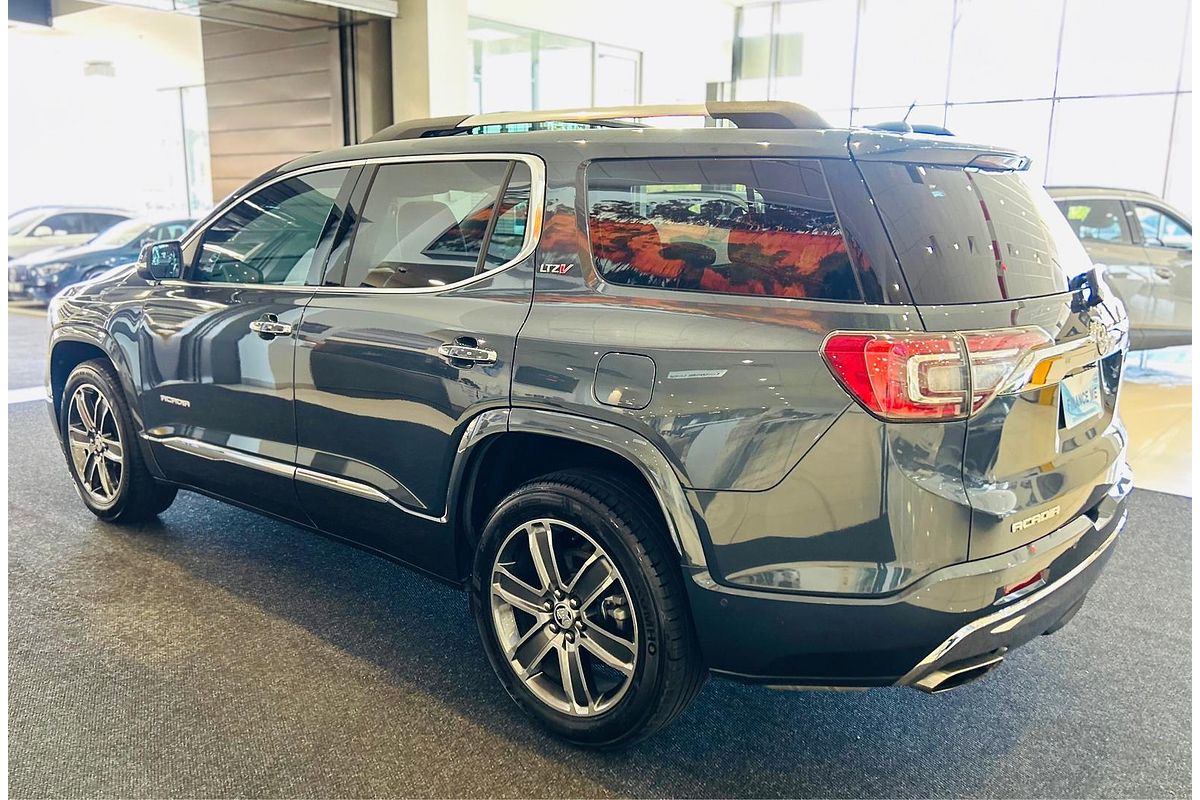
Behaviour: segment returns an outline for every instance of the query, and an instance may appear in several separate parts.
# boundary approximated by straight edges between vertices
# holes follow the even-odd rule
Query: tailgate
[[[1033,324],[1047,331],[1055,341],[1034,355],[1038,359],[1030,379],[1039,383],[1023,391],[1000,395],[968,420],[963,462],[963,481],[972,510],[969,559],[980,558],[1013,549],[1049,533],[1095,505],[1119,478],[1125,459],[1125,433],[1117,415],[1117,401],[1122,372],[1126,324],[1119,306],[1105,304],[1073,312],[1069,295],[982,306],[940,308],[933,317],[949,331],[967,326],[988,328]]]
[[[1039,329],[1042,342],[1021,357],[1020,379],[1002,389],[968,419],[962,469],[972,520],[969,559],[976,559],[1011,550],[1046,534],[1093,507],[1124,470],[1125,436],[1116,407],[1128,337],[1125,312],[1046,193],[1026,172],[978,167],[975,159],[964,164],[864,159],[858,165],[872,193],[927,332],[998,332],[1016,328]]]

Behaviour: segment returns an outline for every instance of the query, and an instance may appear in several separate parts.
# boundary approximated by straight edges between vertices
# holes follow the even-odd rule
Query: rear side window
[[[354,232],[348,260],[336,258],[325,284],[372,288],[425,288],[449,285],[505,263],[517,256],[524,242],[531,183],[530,169],[524,162],[463,160],[458,161],[385,164],[379,167],[372,180]]]
[[[1110,199],[1073,199],[1056,201],[1056,203],[1078,238],[1085,241],[1097,241],[1121,244],[1132,244],[1132,239],[1122,205],[1119,201]]]
[[[853,267],[819,162],[812,160],[747,159],[649,159],[594,161],[587,168],[588,227],[594,264],[607,281],[626,285],[730,294],[862,302],[863,290]]]
[[[866,161],[859,163],[895,249],[914,301],[919,304],[947,304],[996,301],[1049,295],[1067,291],[1070,280],[1091,268],[1091,262],[1068,222],[1043,189],[1025,172],[996,172],[956,167]]]

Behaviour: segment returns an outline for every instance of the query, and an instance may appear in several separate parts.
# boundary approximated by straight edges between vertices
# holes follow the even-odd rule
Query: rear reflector
[[[1027,593],[1034,588],[1038,588],[1046,582],[1049,574],[1049,568],[1046,568],[1023,580],[1005,585],[1000,592],[1000,598],[1010,597],[1014,595]]]
[[[846,390],[869,412],[888,421],[930,421],[963,419],[982,409],[996,394],[1013,384],[1018,371],[1029,366],[1029,352],[1052,341],[1040,327],[941,333],[833,332],[822,343],[821,353],[831,371]]]

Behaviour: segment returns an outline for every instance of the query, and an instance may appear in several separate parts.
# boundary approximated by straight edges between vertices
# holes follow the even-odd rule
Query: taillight
[[[851,395],[870,412],[883,419],[895,421],[929,421],[963,419],[983,408],[998,392],[1015,383],[1031,365],[1028,354],[1052,340],[1041,328],[1018,328],[1000,330],[938,333],[834,332],[825,339],[820,352],[836,378]]]

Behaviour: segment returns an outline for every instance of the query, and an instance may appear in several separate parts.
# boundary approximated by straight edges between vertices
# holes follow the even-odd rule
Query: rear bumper
[[[710,670],[733,678],[788,687],[868,687],[900,684],[933,690],[951,674],[965,668],[976,670],[992,666],[1005,652],[1049,631],[1075,611],[1103,568],[1126,521],[1126,500],[1132,484],[1127,474],[1092,509],[1039,540],[1005,553],[940,569],[893,595],[864,597],[801,595],[740,589],[717,584],[704,572],[693,574],[688,586],[697,632]],[[1045,582],[1028,594],[1003,601],[1003,588],[1046,570]]]

